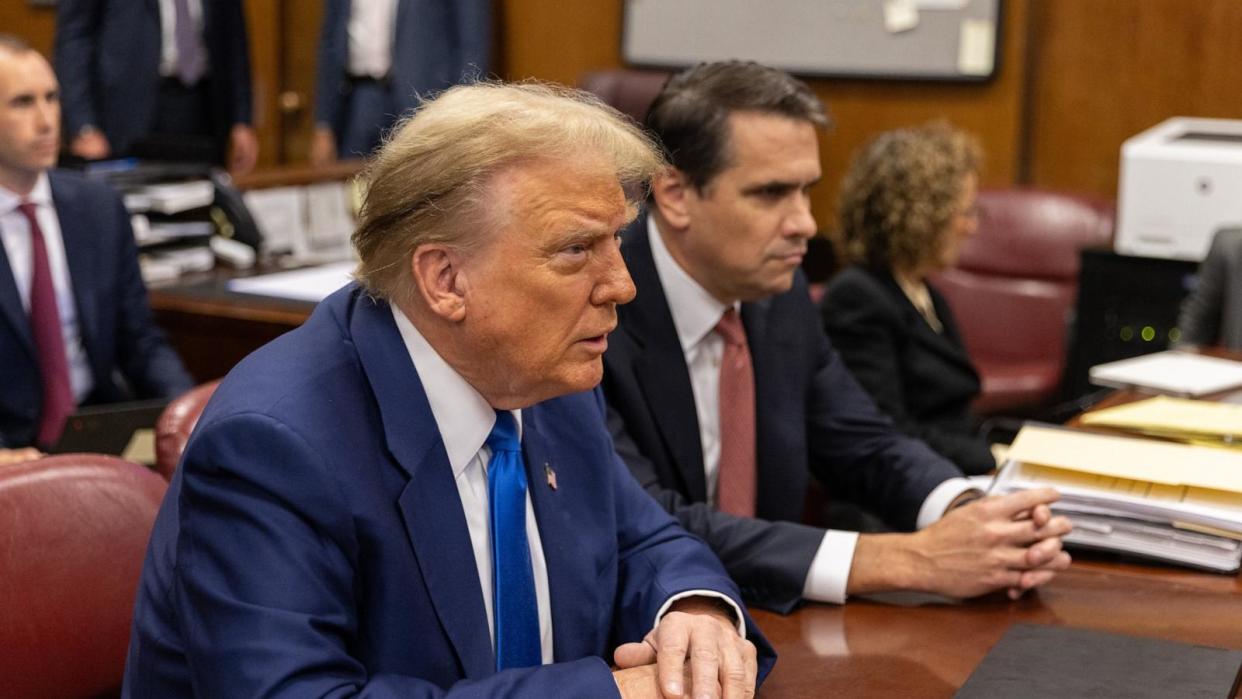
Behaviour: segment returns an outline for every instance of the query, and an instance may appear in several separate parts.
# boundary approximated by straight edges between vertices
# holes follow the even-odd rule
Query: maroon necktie
[[[62,433],[66,419],[73,411],[74,405],[60,317],[44,238],[37,222],[35,204],[26,201],[18,207],[29,222],[32,258],[32,279],[30,297],[30,316],[42,385],[42,407],[36,439],[37,444],[45,447],[54,444]]]
[[[725,343],[720,369],[719,401],[721,445],[717,489],[717,506],[720,511],[741,516],[753,517],[755,512],[756,484],[755,394],[753,368],[744,329],[737,311],[731,307],[723,315],[715,329],[723,338]]]

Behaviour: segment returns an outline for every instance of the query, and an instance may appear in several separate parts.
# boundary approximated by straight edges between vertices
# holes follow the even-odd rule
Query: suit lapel
[[[584,648],[596,647],[597,621],[590,613],[600,607],[596,604],[583,604],[582,597],[594,594],[595,579],[590,566],[583,563],[592,559],[581,545],[580,533],[566,508],[564,498],[575,498],[574,492],[565,493],[560,483],[555,491],[549,483],[548,469],[556,470],[560,466],[555,459],[554,438],[545,431],[538,421],[539,410],[523,410],[523,450],[527,473],[528,489],[536,516],[548,577],[555,660],[562,661],[577,658]],[[571,489],[576,483],[570,478],[565,486]],[[568,475],[569,468],[560,468],[563,474]]]
[[[668,304],[656,270],[647,235],[646,216],[640,216],[626,232],[623,253],[638,292],[635,300],[619,311],[624,319],[622,330],[633,342],[637,350],[633,359],[633,370],[649,409],[686,487],[689,498],[694,501],[707,501],[706,484],[694,396],[685,359]]]
[[[99,337],[98,328],[99,319],[92,292],[97,288],[96,267],[99,263],[98,238],[90,222],[106,212],[88,212],[81,204],[73,188],[66,187],[53,172],[49,176],[54,206],[61,229],[61,234],[77,315],[79,333],[89,358],[94,356],[95,338]]]
[[[469,533],[447,455],[426,396],[387,304],[373,301],[356,291],[350,328],[361,364],[377,400],[388,449],[410,478],[397,503],[405,523],[421,574],[439,619],[469,679],[488,676],[494,672],[494,655]]]

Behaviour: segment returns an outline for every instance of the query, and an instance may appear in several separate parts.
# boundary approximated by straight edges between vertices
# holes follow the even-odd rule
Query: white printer
[[[1116,252],[1132,255],[1200,261],[1206,256],[1213,233],[1223,226],[1242,225],[1242,120],[1174,117],[1126,140],[1121,149],[1118,226],[1115,241]]]

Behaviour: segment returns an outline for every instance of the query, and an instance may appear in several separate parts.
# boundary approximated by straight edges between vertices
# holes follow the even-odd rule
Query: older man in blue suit
[[[359,696],[380,697],[484,696],[750,696],[773,658],[741,611],[738,592],[710,551],[678,526],[633,480],[613,450],[597,385],[617,306],[635,296],[616,235],[636,211],[628,196],[661,165],[655,150],[636,127],[582,94],[536,85],[482,84],[453,88],[429,104],[386,145],[371,168],[367,198],[354,242],[361,260],[356,282],[330,296],[303,326],[245,359],[223,382],[197,425],[154,528],[135,612],[124,694],[131,697]],[[615,648],[616,672],[603,659]]]
[[[191,379],[151,318],[131,227],[119,196],[105,186],[51,170],[57,159],[60,121],[57,80],[48,62],[25,43],[10,35],[0,35],[0,240],[0,446],[0,460],[38,455],[30,445],[47,446],[55,442],[75,405],[112,402],[132,397],[170,397],[192,387]]]

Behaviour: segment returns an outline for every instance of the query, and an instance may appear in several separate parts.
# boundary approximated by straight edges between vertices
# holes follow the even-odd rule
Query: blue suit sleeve
[[[221,34],[226,44],[221,52],[213,48],[212,58],[215,69],[224,75],[231,90],[231,114],[232,124],[242,124],[249,125],[253,123],[253,100],[251,80],[251,68],[247,25],[241,0],[218,3],[216,11],[221,13],[221,22],[225,29]]]
[[[63,126],[68,138],[72,139],[85,125],[99,125],[95,102],[97,37],[99,29],[100,0],[61,0],[58,5],[53,55],[54,68],[60,83]]]
[[[475,74],[485,76],[489,73],[492,36],[491,2],[487,0],[459,0],[451,4],[454,15],[454,26],[460,60],[457,75],[453,76],[456,81],[461,81],[464,76]]]
[[[138,254],[128,216],[119,197],[112,195],[112,208],[115,263],[118,274],[118,290],[122,296],[117,301],[117,312],[115,333],[117,366],[138,394],[143,397],[173,397],[193,387],[193,381],[178,356],[154,322],[149,305],[147,291],[138,266]]]
[[[339,118],[342,99],[340,88],[345,75],[345,63],[348,50],[346,25],[348,21],[347,0],[325,0],[323,4],[323,17],[317,53],[317,63],[315,101],[315,120],[317,124],[334,128]]]

